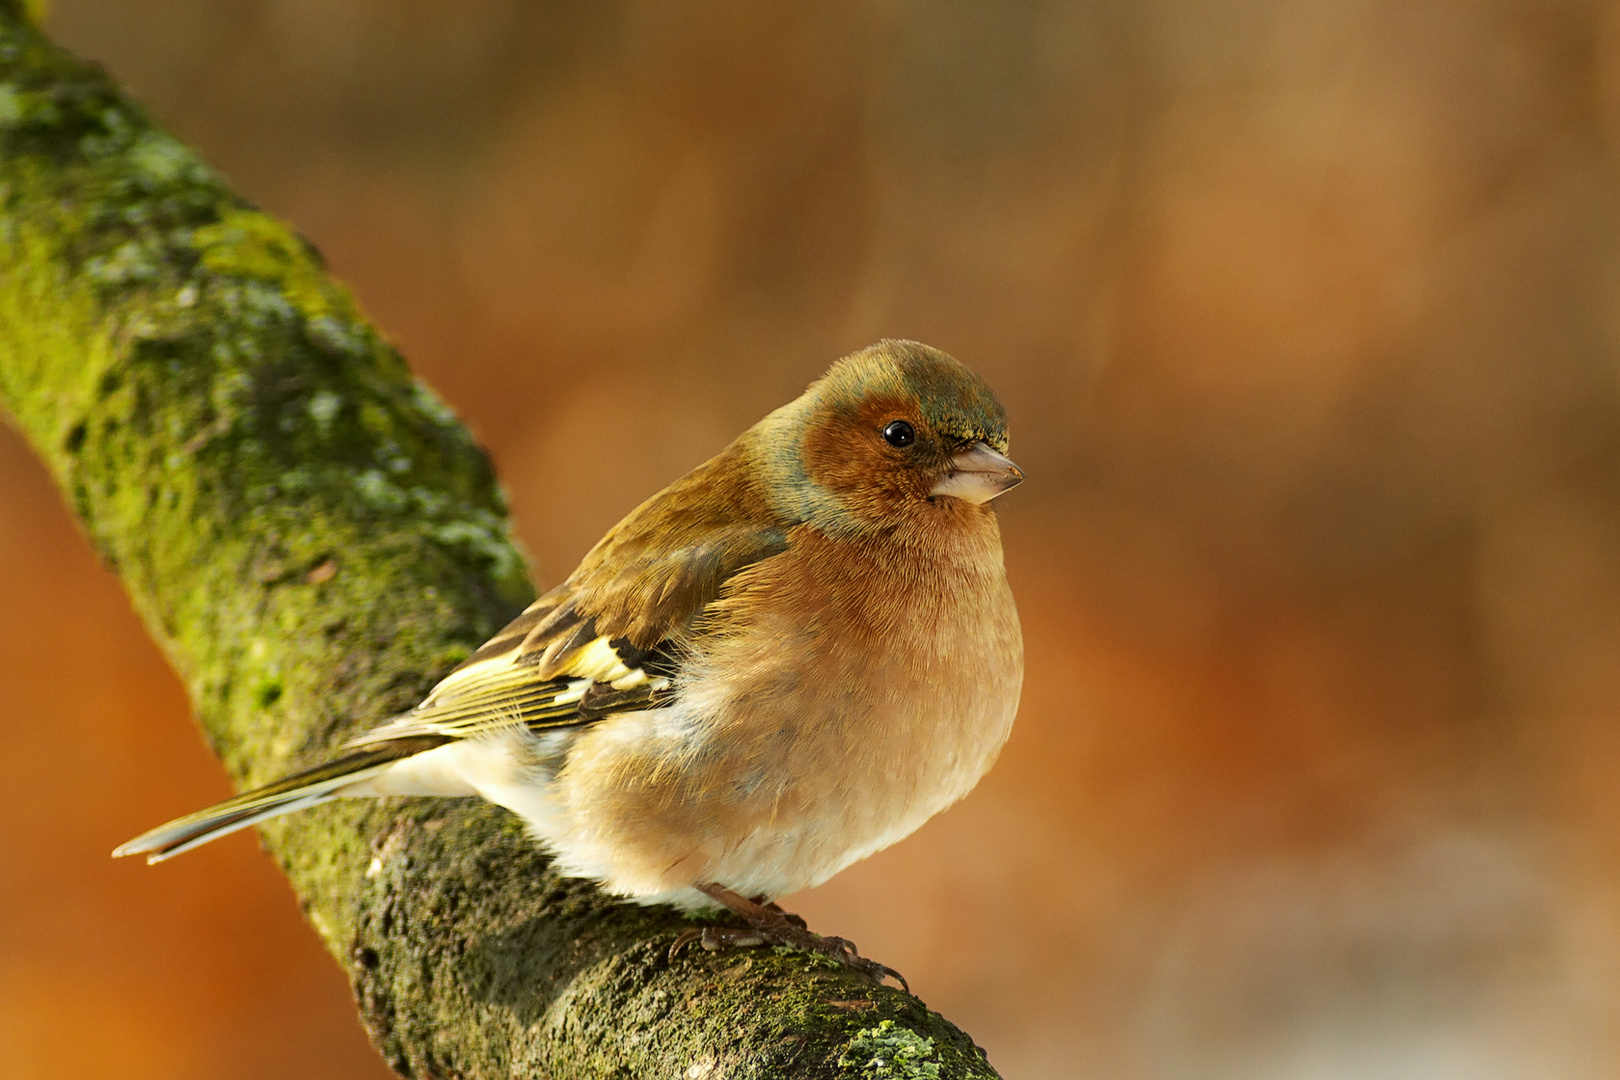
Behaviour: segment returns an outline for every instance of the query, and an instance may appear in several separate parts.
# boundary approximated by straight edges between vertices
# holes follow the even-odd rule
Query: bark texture
[[[44,459],[101,555],[121,576],[138,610],[187,685],[204,734],[238,785],[256,784],[320,759],[348,734],[407,707],[531,596],[489,462],[450,412],[420,384],[297,234],[239,199],[197,154],[160,129],[100,71],[65,54],[39,35],[17,0],[0,0],[0,404]],[[972,1040],[913,998],[784,950],[666,956],[684,921],[673,911],[615,904],[586,884],[557,877],[509,814],[474,800],[384,800],[334,804],[275,822],[263,834],[318,934],[351,975],[363,1020],[385,1059],[404,1077],[994,1077]]]

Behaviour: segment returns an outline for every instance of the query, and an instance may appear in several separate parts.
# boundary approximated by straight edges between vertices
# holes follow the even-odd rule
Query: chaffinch
[[[636,508],[594,547],[575,570],[440,682],[418,706],[352,740],[335,760],[158,827],[115,850],[156,862],[263,820],[345,796],[481,796],[520,815],[565,874],[591,879],[615,895],[692,910],[722,905],[742,914],[751,929],[701,931],[705,947],[780,942],[820,951],[879,975],[896,973],[858,957],[850,943],[812,934],[771,903],[895,842],[965,795],[990,767],[1009,734],[1022,684],[1022,639],[990,501],[1024,478],[1009,458],[1005,412],[983,379],[943,352],[911,341],[884,341],[839,361],[797,399],[767,416],[718,454]]]

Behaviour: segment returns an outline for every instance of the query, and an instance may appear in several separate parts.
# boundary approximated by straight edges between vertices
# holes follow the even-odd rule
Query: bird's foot
[[[909,994],[909,986],[903,976],[892,968],[861,956],[853,942],[843,938],[823,936],[810,931],[802,918],[784,911],[774,903],[765,904],[750,900],[720,885],[708,883],[696,887],[749,922],[749,928],[719,927],[692,928],[684,931],[671,946],[671,958],[694,939],[707,951],[719,951],[730,948],[781,945],[823,956],[852,969],[881,984],[885,978],[893,978]]]

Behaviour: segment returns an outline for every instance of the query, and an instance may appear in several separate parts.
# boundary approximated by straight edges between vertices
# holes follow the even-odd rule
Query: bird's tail
[[[263,821],[339,798],[340,789],[381,773],[398,761],[438,744],[443,739],[417,738],[397,740],[357,751],[311,769],[287,777],[167,823],[130,840],[113,851],[115,857],[146,853],[148,863],[157,863],[202,844]]]

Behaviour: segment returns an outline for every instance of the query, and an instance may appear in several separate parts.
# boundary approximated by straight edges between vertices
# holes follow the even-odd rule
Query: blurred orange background
[[[1030,666],[1019,722],[1000,764],[971,797],[898,846],[789,901],[818,927],[852,937],[977,1038],[1006,1078],[1593,1078],[1614,1076],[1620,1037],[1620,243],[1620,22],[1612,5],[1558,0],[1045,0],[798,3],[468,0],[56,0],[47,26],[61,43],[104,64],[257,202],[298,226],[492,452],[541,587],[556,581],[618,516],[798,390],[836,357],[886,335],[927,340],[982,371],[1006,402],[1028,483],[1000,503],[1010,573],[1023,616]],[[35,1079],[381,1078],[343,982],[255,841],[238,836],[156,869],[106,858],[131,833],[228,793],[189,724],[183,693],[15,434],[0,430],[0,668],[8,745],[0,774],[0,1075]]]

